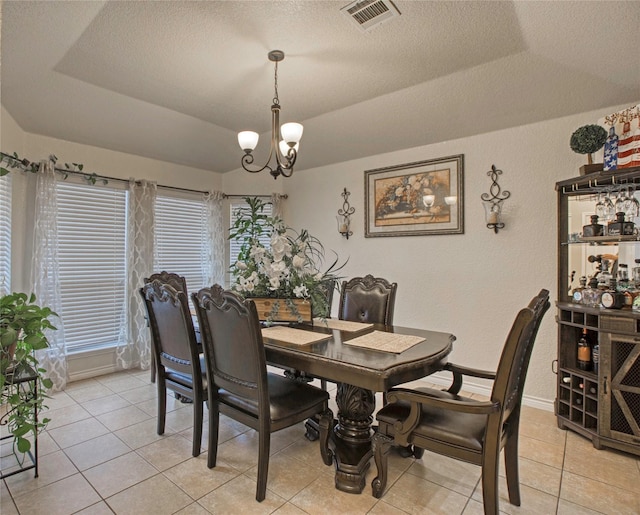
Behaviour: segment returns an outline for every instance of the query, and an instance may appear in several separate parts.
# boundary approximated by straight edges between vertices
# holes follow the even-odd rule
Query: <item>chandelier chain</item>
[[[276,60],[275,64],[274,81],[274,92],[275,90],[273,101],[274,105],[278,105],[279,107],[278,86],[278,63]]]

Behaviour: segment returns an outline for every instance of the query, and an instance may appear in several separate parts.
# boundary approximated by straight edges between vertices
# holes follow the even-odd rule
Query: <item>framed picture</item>
[[[464,155],[453,156],[365,171],[365,237],[405,236],[424,235],[463,234],[464,217],[463,187],[464,179]]]

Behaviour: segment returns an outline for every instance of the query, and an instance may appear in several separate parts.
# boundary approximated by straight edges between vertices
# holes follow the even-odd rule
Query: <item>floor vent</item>
[[[391,0],[357,0],[340,9],[349,18],[363,31],[369,31],[382,23],[400,15],[399,11]]]

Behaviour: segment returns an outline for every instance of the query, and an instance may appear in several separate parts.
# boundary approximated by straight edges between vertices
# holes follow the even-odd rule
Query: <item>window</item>
[[[155,220],[156,228],[157,260],[154,266],[154,272],[166,271],[176,273],[185,277],[187,281],[187,288],[189,292],[195,292],[206,286],[205,281],[204,260],[206,240],[206,229],[203,200],[172,197],[157,195],[156,202]]]
[[[11,182],[11,172],[7,175],[0,177],[0,295],[11,292],[11,205],[12,207],[11,198],[12,193]]]
[[[247,203],[243,201],[239,202],[232,202],[230,206],[230,226],[233,226],[237,218],[238,213],[249,208]],[[229,261],[230,265],[234,264],[238,259],[242,243],[243,242],[237,239],[230,239],[230,244],[229,251],[230,259]],[[261,242],[266,248],[270,248],[270,238],[266,235],[262,234],[260,238]],[[263,214],[268,216],[272,216],[272,203],[266,203],[264,207]]]
[[[56,187],[58,198],[58,225],[61,302],[61,316],[64,322],[66,346],[69,352],[116,345],[119,339],[125,303],[126,269],[126,222],[127,190],[100,186],[58,182]]]

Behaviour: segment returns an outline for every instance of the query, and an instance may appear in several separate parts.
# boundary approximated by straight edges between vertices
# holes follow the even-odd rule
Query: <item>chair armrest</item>
[[[497,401],[465,401],[453,399],[447,399],[431,396],[426,392],[402,388],[395,388],[387,392],[387,398],[389,402],[404,401],[437,408],[472,414],[490,414],[500,410],[500,403]]]
[[[496,374],[493,372],[470,368],[451,363],[447,363],[443,368],[443,370],[447,370],[452,372],[453,376],[452,384],[446,391],[452,394],[458,394],[461,389],[463,380],[462,377],[466,375],[467,376],[495,380]]]
[[[409,445],[409,438],[411,434],[418,425],[422,416],[422,406],[427,406],[473,414],[488,414],[500,411],[500,403],[491,401],[463,401],[452,399],[444,399],[437,397],[430,396],[427,392],[418,391],[402,388],[398,388],[387,391],[387,398],[390,403],[398,401],[405,401],[410,403],[410,410],[409,414],[405,420],[398,420],[393,424],[394,430],[394,440],[398,445],[405,446]]]

